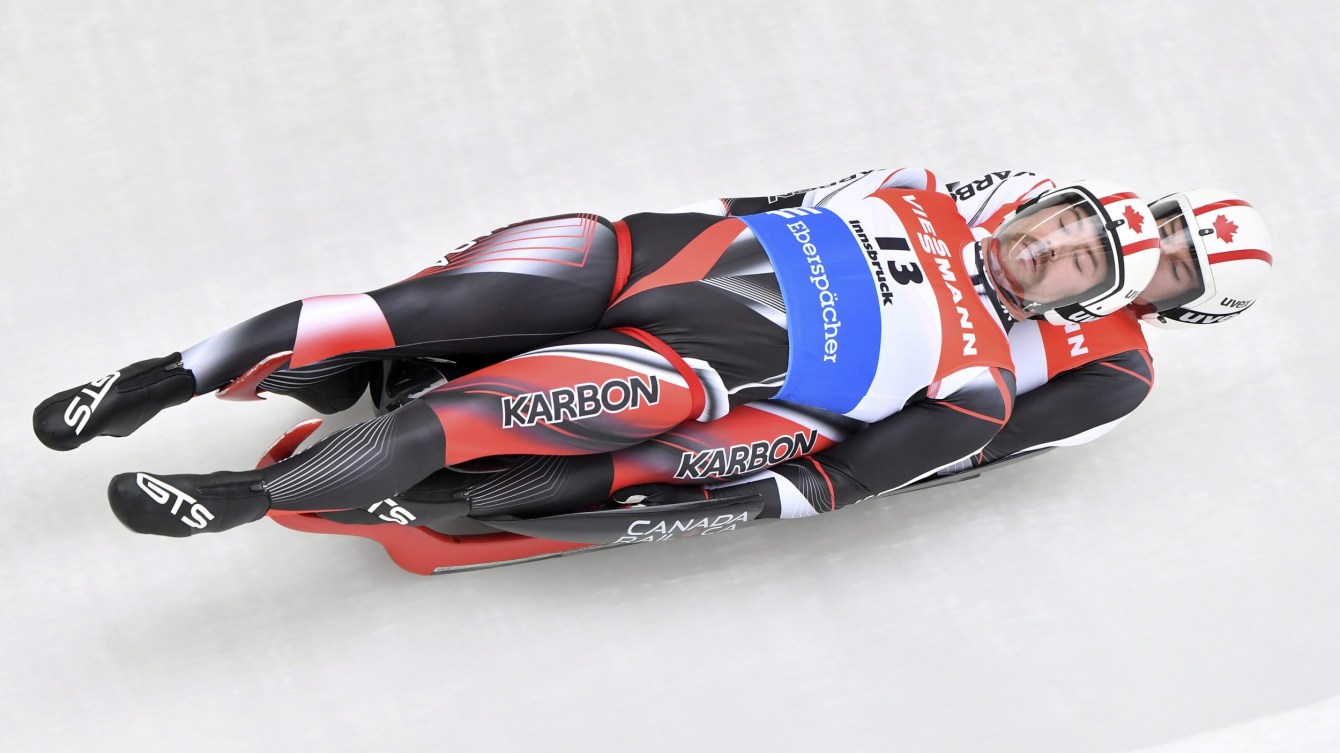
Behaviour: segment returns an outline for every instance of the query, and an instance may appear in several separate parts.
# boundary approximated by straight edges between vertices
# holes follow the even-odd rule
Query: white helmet
[[[1271,242],[1262,217],[1251,205],[1236,195],[1218,189],[1196,189],[1162,198],[1150,205],[1157,222],[1162,240],[1162,264],[1142,296],[1135,301],[1133,308],[1143,320],[1158,326],[1176,327],[1218,323],[1235,317],[1254,303],[1263,289],[1272,267]]]
[[[1055,324],[1093,320],[1130,305],[1153,276],[1159,262],[1159,243],[1155,218],[1136,193],[1111,182],[1085,180],[1054,188],[1020,205],[982,245],[985,270],[1004,307],[1015,319],[1044,318]]]

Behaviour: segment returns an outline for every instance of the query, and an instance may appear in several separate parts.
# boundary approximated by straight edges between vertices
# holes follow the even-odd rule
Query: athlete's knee
[[[626,333],[598,331],[569,338],[552,346],[537,349],[462,377],[426,395],[423,399],[437,414],[448,437],[448,449],[465,444],[479,445],[478,455],[503,454],[583,454],[620,448],[653,437],[702,412],[703,389],[691,370],[670,360],[676,358],[668,349]]]

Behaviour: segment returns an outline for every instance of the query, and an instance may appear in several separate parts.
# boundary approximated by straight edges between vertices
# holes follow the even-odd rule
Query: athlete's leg
[[[570,215],[520,223],[487,235],[447,255],[441,262],[406,280],[368,293],[312,297],[286,304],[241,323],[178,354],[136,364],[93,383],[61,392],[44,401],[34,413],[34,428],[41,441],[56,449],[71,449],[98,435],[126,436],[164,408],[223,387],[268,356],[291,352],[282,369],[262,382],[262,388],[292,393],[321,410],[340,410],[358,398],[369,376],[359,365],[370,359],[399,356],[512,355],[576,332],[593,329],[610,301],[620,264],[613,226],[595,215]]]
[[[138,473],[124,474],[114,479],[108,493],[117,516],[135,531],[177,536],[225,529],[262,517],[268,509],[319,510],[362,508],[402,492],[440,468],[495,454],[568,455],[606,452],[641,442],[703,412],[704,392],[693,371],[666,346],[639,332],[597,331],[569,338],[555,345],[517,356],[461,378],[378,419],[342,430],[308,451],[255,472],[161,476]]]
[[[424,525],[434,520],[439,510],[448,515],[540,515],[569,512],[606,503],[616,489],[651,483],[696,484],[739,476],[826,449],[865,424],[818,409],[781,402],[761,401],[734,408],[727,416],[707,423],[689,419],[667,432],[642,443],[607,454],[566,457],[535,455],[514,458],[506,469],[490,473],[439,472],[396,501]],[[385,522],[374,512],[361,510],[333,513],[326,517],[343,523],[370,524]]]
[[[194,373],[201,392],[219,388],[270,353],[293,350],[288,370],[277,372],[276,377],[301,371],[319,374],[318,363],[356,362],[345,354],[358,354],[360,360],[375,357],[475,354],[512,355],[576,332],[590,330],[610,301],[618,263],[615,234],[609,222],[592,215],[570,215],[523,222],[491,233],[445,256],[443,260],[408,279],[365,294],[322,296],[305,299],[238,325],[183,352],[184,365]]]
[[[740,220],[634,217],[615,230],[622,238],[643,236],[643,244],[633,256],[633,272],[601,322],[606,331],[514,358],[452,382],[421,399],[441,419],[442,451],[434,460],[428,451],[401,460],[376,447],[387,434],[412,436],[428,443],[431,432],[423,408],[406,405],[397,421],[386,420],[356,437],[342,434],[307,453],[259,471],[252,506],[259,517],[269,505],[288,510],[354,509],[397,494],[438,469],[488,455],[568,455],[606,452],[647,440],[688,419],[720,417],[733,405],[774,395],[786,372],[787,346],[785,312],[765,253]],[[123,511],[150,514],[156,511],[135,489],[129,473],[113,484],[112,503]],[[209,477],[168,478],[191,497]],[[121,517],[134,529],[138,526],[127,514]]]

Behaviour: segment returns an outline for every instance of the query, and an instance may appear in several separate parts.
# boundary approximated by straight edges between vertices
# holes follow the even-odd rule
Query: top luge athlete
[[[1270,241],[1260,214],[1240,197],[1211,188],[1164,196],[1150,206],[1159,226],[1161,254],[1158,269],[1143,295],[1116,316],[1061,326],[1034,319],[1014,324],[1009,330],[1017,393],[1010,419],[982,451],[937,472],[945,476],[1046,447],[1081,444],[1102,436],[1142,403],[1152,386],[1155,373],[1138,319],[1156,326],[1195,327],[1233,319],[1257,299],[1271,268]],[[527,456],[494,463],[506,467],[496,472],[442,470],[401,496],[368,509],[323,513],[323,517],[343,523],[376,525],[387,521],[387,505],[399,506],[389,521],[429,526],[461,516],[539,515],[569,512],[613,496],[617,501],[660,505],[708,498],[717,493],[688,485],[741,476],[826,449],[863,425],[817,409],[771,400],[735,407],[726,417],[709,422],[688,421],[657,438],[614,453],[563,457]],[[838,495],[830,484],[802,482],[809,477],[849,478],[825,454],[756,476],[752,488],[767,500],[762,516],[804,517],[836,509],[857,494]],[[922,170],[873,170],[817,188],[771,197],[713,200],[684,209],[724,215],[762,210],[816,206],[837,207],[895,183],[903,187],[925,188],[930,176]],[[996,229],[1006,211],[1056,185],[1027,171],[1000,171],[946,185],[964,219],[988,231]],[[724,485],[724,494],[740,495],[739,486]],[[672,482],[676,487],[654,486],[653,482]]]

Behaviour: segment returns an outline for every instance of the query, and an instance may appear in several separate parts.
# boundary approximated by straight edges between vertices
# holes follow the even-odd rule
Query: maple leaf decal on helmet
[[[1231,242],[1235,234],[1238,232],[1239,228],[1235,223],[1228,219],[1223,215],[1217,216],[1212,225],[1217,238],[1226,242]]]
[[[1140,214],[1136,212],[1132,206],[1128,205],[1123,213],[1123,216],[1132,229],[1137,233],[1143,232],[1143,225],[1144,219]]]

